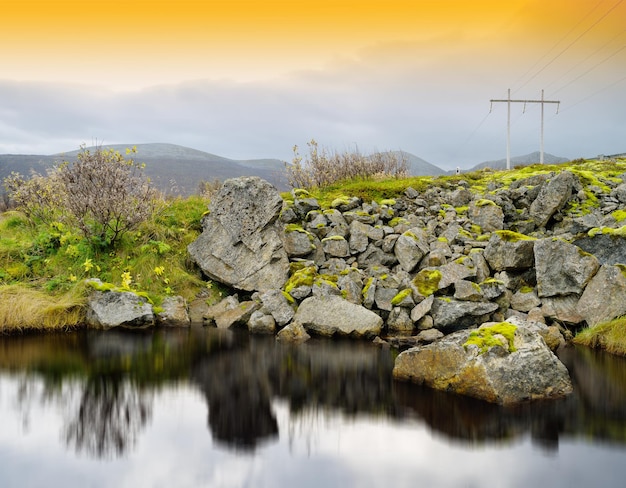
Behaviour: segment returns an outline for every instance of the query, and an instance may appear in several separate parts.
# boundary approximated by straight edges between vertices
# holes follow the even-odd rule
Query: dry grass
[[[77,287],[62,295],[56,296],[51,296],[43,292],[21,285],[0,286],[0,333],[6,333],[17,332],[25,329],[34,330],[63,330],[80,326],[84,324],[84,290]]]
[[[594,327],[585,329],[578,333],[573,341],[574,343],[604,350],[615,355],[626,356],[626,316],[599,324]]]

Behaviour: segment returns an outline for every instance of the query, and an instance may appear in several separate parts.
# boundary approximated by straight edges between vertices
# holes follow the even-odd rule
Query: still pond
[[[566,399],[504,408],[391,380],[394,353],[363,341],[312,340],[300,346],[279,345],[272,337],[254,337],[242,332],[193,327],[185,330],[115,331],[0,337],[0,487],[12,487],[384,487],[620,487],[626,483],[626,360],[572,346],[559,353],[575,382],[575,393]]]

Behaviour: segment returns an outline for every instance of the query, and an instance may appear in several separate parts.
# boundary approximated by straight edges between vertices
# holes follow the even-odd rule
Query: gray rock
[[[232,287],[248,291],[265,290],[282,287],[287,279],[289,266],[288,258],[282,242],[282,224],[276,220],[282,207],[282,199],[274,187],[258,177],[244,177],[226,180],[218,193],[211,201],[210,212],[204,221],[202,234],[187,247],[191,257],[208,276]]]
[[[434,295],[430,295],[416,305],[411,311],[410,317],[413,322],[417,322],[421,320],[424,316],[430,312],[432,305],[434,301],[435,297]]]
[[[427,344],[431,343],[445,336],[443,333],[437,329],[432,328],[430,329],[422,330],[416,336],[420,342]]]
[[[598,272],[592,279],[585,289],[577,305],[577,311],[585,320],[592,327],[602,322],[611,320],[626,314],[626,270],[624,265],[603,265]]]
[[[279,331],[276,337],[276,340],[282,342],[295,343],[299,343],[304,342],[310,339],[310,335],[306,331],[302,324],[296,322],[292,322]]]
[[[575,177],[570,171],[562,171],[542,185],[541,189],[537,197],[533,201],[530,207],[529,212],[531,218],[539,228],[545,227],[553,215],[564,206],[571,196],[575,181]]]
[[[128,291],[95,291],[90,296],[87,302],[86,321],[90,327],[102,329],[107,329],[118,327],[142,328],[152,326],[156,323],[152,308],[145,298]]]
[[[461,280],[454,282],[455,293],[454,294],[454,298],[458,300],[479,302],[484,300],[484,296],[480,287],[476,283],[465,280]]]
[[[501,207],[490,200],[482,199],[470,204],[468,211],[468,215],[470,220],[477,225],[480,226],[483,232],[491,232],[503,229],[504,223],[504,213]]]
[[[261,306],[255,301],[245,301],[240,303],[235,307],[226,311],[214,318],[217,329],[227,329],[234,325],[245,325],[248,321],[254,311],[258,310]]]
[[[348,241],[344,237],[340,236],[330,236],[322,239],[322,244],[324,252],[328,255],[334,257],[346,257],[350,256],[350,249]]]
[[[398,294],[399,290],[398,288],[389,288],[382,286],[379,280],[375,293],[375,303],[378,309],[387,311],[391,311],[393,307],[392,302],[393,298]]]
[[[259,310],[253,312],[247,322],[248,329],[251,333],[260,334],[274,334],[276,327],[276,323],[273,316],[270,314],[266,314]]]
[[[436,328],[450,331],[477,325],[487,320],[490,314],[494,312],[499,308],[498,304],[489,302],[475,302],[461,301],[450,299],[435,298],[430,312]]]
[[[619,235],[609,234],[598,234],[591,237],[587,236],[573,241],[574,244],[583,250],[595,256],[601,264],[611,265],[621,263],[626,265],[626,238]],[[593,227],[600,226],[598,223]]]
[[[476,345],[466,345],[472,331],[460,331],[444,337],[429,345],[415,347],[403,352],[396,358],[393,374],[394,378],[426,385],[432,388],[469,396],[500,404],[513,404],[530,400],[557,398],[565,396],[572,392],[572,386],[567,369],[549,349],[539,334],[524,327],[515,327],[512,349],[504,336],[494,334],[493,338],[500,338],[501,345],[495,345],[482,352]],[[477,333],[488,333],[489,329],[498,324],[483,324]]]
[[[269,290],[269,291],[262,293],[259,297],[263,304],[263,308],[272,315],[277,325],[282,327],[282,326],[290,322],[293,318],[295,313],[294,310],[281,290]]]
[[[404,270],[408,272],[412,272],[420,261],[429,251],[428,239],[425,233],[422,229],[413,228],[399,236],[395,244],[394,253],[398,261]]]
[[[529,237],[524,235],[509,231],[499,231],[492,234],[484,252],[484,256],[492,270],[496,271],[509,270],[518,270],[531,268],[534,264],[534,247],[535,239]]]
[[[578,302],[580,297],[577,295],[570,295],[568,296],[562,296],[546,297],[542,299],[541,311],[544,316],[557,321],[570,324],[577,324],[583,322],[584,319],[578,311]]]
[[[537,281],[538,297],[544,297],[575,294],[581,294],[588,283],[598,270],[600,265],[598,261],[594,256],[583,251],[576,246],[559,239],[540,239],[535,242],[534,248],[536,277]]]
[[[190,322],[190,318],[187,309],[187,304],[183,297],[179,296],[168,297],[170,296],[164,298],[161,305],[162,311],[157,314],[156,318],[157,324],[167,326],[189,326]]]
[[[329,297],[323,298],[309,297],[300,304],[293,321],[301,323],[307,331],[326,336],[339,335],[347,335],[357,337],[373,337],[380,334],[383,322],[382,318],[373,312],[363,307],[351,303],[339,297]]]
[[[472,278],[476,276],[476,269],[472,266],[466,266],[453,261],[437,268],[441,274],[441,279],[439,283],[439,289],[443,289],[457,282],[468,278]]]
[[[218,303],[211,306],[207,308],[204,314],[203,318],[205,322],[209,323],[213,323],[217,317],[221,315],[227,311],[236,308],[239,304],[237,295],[230,295],[222,300]]]
[[[313,243],[314,239],[313,235],[301,228],[296,228],[294,229],[290,228],[285,231],[283,242],[284,248],[288,256],[293,257],[302,257],[307,255],[314,251],[315,247]]]
[[[538,297],[534,289],[528,290],[519,290],[515,293],[513,295],[511,299],[510,305],[512,309],[523,312],[528,312],[532,309],[537,307],[541,305],[541,301]]]
[[[393,333],[397,333],[406,335],[410,335],[414,328],[414,324],[409,315],[407,309],[400,307],[394,307],[391,311],[387,319],[386,323],[389,331]]]

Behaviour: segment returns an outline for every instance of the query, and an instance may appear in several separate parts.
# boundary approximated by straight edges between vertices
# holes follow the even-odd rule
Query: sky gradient
[[[504,99],[510,87],[514,98],[537,99],[544,88],[546,99],[562,101],[557,116],[553,106],[546,106],[545,150],[550,153],[571,158],[626,152],[626,0],[502,0],[272,1],[245,0],[215,1],[106,1],[0,0],[0,153],[54,153],[76,149],[83,142],[125,143],[170,142],[237,159],[272,157],[289,160],[294,143],[303,147],[311,137],[330,149],[405,150],[443,168],[470,167],[478,162],[505,157],[506,104],[495,104],[490,114],[490,98]],[[539,106],[517,104],[512,107],[512,155],[539,150]]]

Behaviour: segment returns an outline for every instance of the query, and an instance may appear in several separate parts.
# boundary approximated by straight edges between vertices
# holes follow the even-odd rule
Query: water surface
[[[313,340],[300,346],[280,345],[271,337],[252,337],[244,333],[202,328],[179,330],[85,332],[0,338],[0,487],[74,486],[79,487],[267,487],[426,486],[435,487],[622,486],[626,471],[626,360],[571,347],[560,354],[573,376],[576,392],[567,399],[506,408],[392,381],[393,353],[362,341]]]

